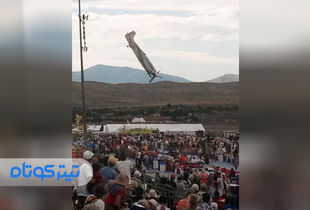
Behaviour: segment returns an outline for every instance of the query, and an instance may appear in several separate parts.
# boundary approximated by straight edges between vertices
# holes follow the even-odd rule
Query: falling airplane
[[[139,61],[151,79],[150,79],[149,83],[151,83],[154,79],[156,77],[162,77],[160,76],[159,75],[159,71],[155,71],[157,70],[155,68],[147,57],[145,53],[141,50],[134,40],[134,36],[136,35],[136,32],[134,31],[131,32],[126,34],[125,36],[127,40],[129,45],[126,47],[130,47],[133,51]]]

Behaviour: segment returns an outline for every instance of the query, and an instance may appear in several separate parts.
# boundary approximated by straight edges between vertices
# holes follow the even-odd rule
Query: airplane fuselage
[[[134,37],[136,33],[137,32],[133,31],[131,32],[126,34],[125,36],[129,45],[127,46],[130,47],[132,49],[138,60],[150,77],[151,78],[150,83],[154,78],[159,76],[158,73],[155,68],[147,57],[146,55],[140,48],[134,40]]]

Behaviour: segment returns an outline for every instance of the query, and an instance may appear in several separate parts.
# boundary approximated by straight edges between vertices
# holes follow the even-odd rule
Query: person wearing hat
[[[218,204],[216,202],[212,202],[210,205],[210,209],[213,210],[217,210],[218,208]]]
[[[92,157],[93,159],[94,153],[90,152],[92,151],[87,150],[85,152],[84,150],[83,157],[84,159],[90,162],[91,162]]]
[[[108,160],[108,166],[105,167],[101,169],[101,175],[103,176],[104,180],[105,183],[109,181],[110,180],[114,180],[117,176],[118,174],[116,170],[115,171],[116,159],[114,156],[110,156]]]
[[[81,164],[80,169],[79,168],[80,173],[78,178],[78,182],[79,184],[77,188],[77,196],[78,202],[77,206],[80,208],[83,207],[86,199],[89,194],[89,190],[87,189],[87,185],[89,181],[93,178],[93,171],[91,166],[91,162],[90,162],[94,155],[95,154],[88,150],[87,150],[83,152],[83,157],[88,163],[85,162]]]

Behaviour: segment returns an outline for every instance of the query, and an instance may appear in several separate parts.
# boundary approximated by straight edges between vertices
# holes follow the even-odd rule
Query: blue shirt
[[[112,167],[111,166],[107,166],[101,169],[101,175],[105,178],[105,182],[109,181],[110,180],[114,180],[118,174],[117,174],[116,170]]]
[[[206,203],[202,203],[198,205],[197,210],[209,210],[210,208],[210,206]]]
[[[235,206],[229,205],[225,205],[223,209],[224,210],[234,210],[237,208]]]

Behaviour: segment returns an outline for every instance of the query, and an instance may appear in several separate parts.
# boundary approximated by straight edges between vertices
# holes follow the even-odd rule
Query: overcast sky
[[[180,76],[193,81],[205,81],[229,73],[238,74],[239,68],[239,0],[158,0],[154,1],[148,0],[82,0],[82,13],[89,14],[89,19],[86,24],[86,40],[89,50],[84,55],[84,64],[85,68],[98,64],[118,66],[125,66],[143,69],[131,49],[126,47],[127,43],[124,35],[134,29],[137,33],[135,37],[136,42],[147,55],[157,70],[163,73]],[[78,21],[78,6],[77,1],[73,0],[72,26],[73,52],[73,71],[80,71]]]

